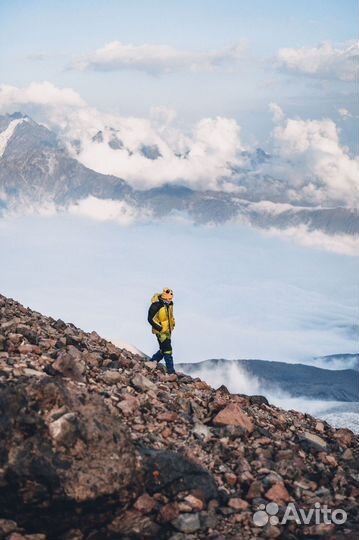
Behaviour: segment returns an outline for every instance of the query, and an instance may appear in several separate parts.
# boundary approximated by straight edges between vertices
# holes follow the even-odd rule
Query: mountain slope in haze
[[[342,370],[345,367],[359,371],[359,354],[348,354],[337,354],[329,355],[321,357],[315,357],[313,360],[314,365],[316,364],[320,364],[320,366],[325,366],[325,369],[338,369],[338,364]]]
[[[270,178],[262,178],[251,175],[247,178],[242,170],[242,181],[252,187],[245,190],[245,197],[235,192],[196,190],[184,186],[170,184],[147,190],[135,190],[123,179],[93,171],[74,159],[52,131],[20,113],[0,116],[0,210],[20,211],[30,208],[39,210],[47,206],[61,211],[91,198],[122,202],[139,217],[157,219],[180,214],[197,223],[224,223],[232,220],[250,224],[263,229],[283,229],[305,227],[310,230],[322,231],[330,235],[337,234],[353,235],[359,232],[358,216],[355,209],[341,207],[323,208],[309,206],[294,206],[286,203],[282,196],[283,181]],[[155,148],[145,146],[141,152],[146,159],[154,160],[161,158]],[[248,160],[254,163],[270,157],[259,148]],[[114,132],[110,148],[121,149],[121,142]],[[102,136],[100,131],[95,137],[100,142]]]
[[[225,388],[215,390],[202,381],[180,373],[169,376],[158,366],[101,338],[96,332],[86,333],[74,325],[42,315],[0,294],[0,537],[9,540],[230,540],[262,538],[278,538],[296,540],[323,537],[327,540],[354,539],[359,531],[357,506],[359,439],[349,429],[335,429],[311,416],[270,406],[262,396],[233,396]],[[258,524],[252,518],[260,505],[275,501],[281,519],[289,501],[307,512],[316,502],[333,509],[340,507],[349,516],[343,525],[313,521],[299,525],[294,521]]]
[[[2,151],[2,156],[0,162],[0,194],[3,198],[3,205],[12,208],[29,204],[33,207],[44,205],[51,203],[60,206],[75,202],[90,195],[102,198],[119,198],[127,196],[131,191],[128,185],[122,180],[116,177],[99,174],[85,167],[76,160],[71,157],[52,131],[43,126],[38,124],[28,117],[17,114],[9,116],[6,130],[15,121],[16,126]],[[2,127],[6,126],[6,117],[0,117],[2,121]]]
[[[259,360],[255,359],[251,360],[244,359],[234,360],[212,359],[193,364],[180,364],[180,368],[192,376],[201,376],[205,377],[205,373],[212,370],[220,370],[224,380],[233,366],[243,369],[248,376],[256,378],[262,388],[268,391],[271,389],[284,392],[292,397],[306,397],[312,399],[342,401],[350,402],[359,401],[359,373],[353,369],[337,370],[323,369],[316,367],[300,364],[292,364],[281,362]]]

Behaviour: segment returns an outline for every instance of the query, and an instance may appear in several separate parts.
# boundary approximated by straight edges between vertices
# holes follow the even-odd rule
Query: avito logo
[[[253,516],[253,521],[256,526],[261,527],[266,525],[269,523],[272,525],[285,524],[289,521],[294,521],[298,524],[308,525],[309,524],[332,524],[340,525],[346,522],[347,518],[347,513],[342,509],[331,509],[326,505],[321,505],[320,503],[316,502],[312,508],[307,509],[297,508],[294,503],[289,503],[286,507],[283,517],[279,518],[277,515],[279,511],[279,507],[275,502],[271,502],[266,505],[263,504],[259,505],[258,509]]]

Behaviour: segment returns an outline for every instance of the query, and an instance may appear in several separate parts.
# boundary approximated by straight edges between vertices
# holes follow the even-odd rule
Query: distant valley
[[[235,384],[232,370],[237,368],[239,371],[237,376],[240,377],[242,371],[249,379],[253,378],[264,393],[284,393],[291,397],[304,397],[309,399],[346,402],[354,402],[359,401],[359,374],[357,369],[343,369],[337,370],[320,368],[302,364],[294,364],[274,361],[241,359],[235,360],[212,359],[192,364],[180,364],[179,368],[192,376],[198,376],[205,379],[213,371],[218,375],[218,386],[228,380]],[[358,362],[358,355],[341,355],[347,356],[349,360]],[[328,360],[333,357],[323,357]]]

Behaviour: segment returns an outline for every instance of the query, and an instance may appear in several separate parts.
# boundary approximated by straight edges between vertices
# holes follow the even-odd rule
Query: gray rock
[[[37,370],[30,368],[24,368],[24,374],[27,376],[35,376],[40,378],[47,377],[47,375],[45,372]]]
[[[193,514],[188,514],[184,513],[170,523],[178,530],[185,533],[191,533],[195,532],[201,528],[201,525],[198,513]]]
[[[77,429],[77,417],[75,413],[71,412],[65,414],[56,420],[49,424],[49,431],[52,438],[56,443],[62,444],[66,446],[71,446],[75,441]]]
[[[122,375],[116,370],[108,370],[103,373],[102,377],[104,380],[105,381],[110,384],[115,384],[122,381]]]
[[[145,392],[149,390],[154,390],[156,389],[156,385],[149,379],[143,375],[141,374],[136,374],[132,379],[132,385],[138,390]]]
[[[218,516],[213,512],[209,512],[203,511],[202,513],[201,511],[199,515],[200,519],[201,529],[206,529],[210,528],[214,529],[216,526],[218,522]]]
[[[204,424],[200,422],[196,422],[193,427],[192,432],[197,438],[202,440],[206,443],[212,436],[212,434],[211,429]]]
[[[324,451],[327,450],[327,444],[324,439],[323,439],[319,436],[309,432],[304,432],[304,434],[300,436],[301,441],[309,446],[315,449],[320,451]]]

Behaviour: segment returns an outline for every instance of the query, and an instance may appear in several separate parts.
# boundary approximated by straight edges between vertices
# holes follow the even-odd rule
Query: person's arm
[[[160,302],[154,302],[150,307],[148,313],[148,321],[150,324],[156,331],[161,332],[162,328],[160,325],[153,320],[155,316],[159,310],[161,306]]]
[[[172,323],[171,325],[173,330],[175,327],[176,322],[175,318],[174,313],[174,308],[172,304]]]

